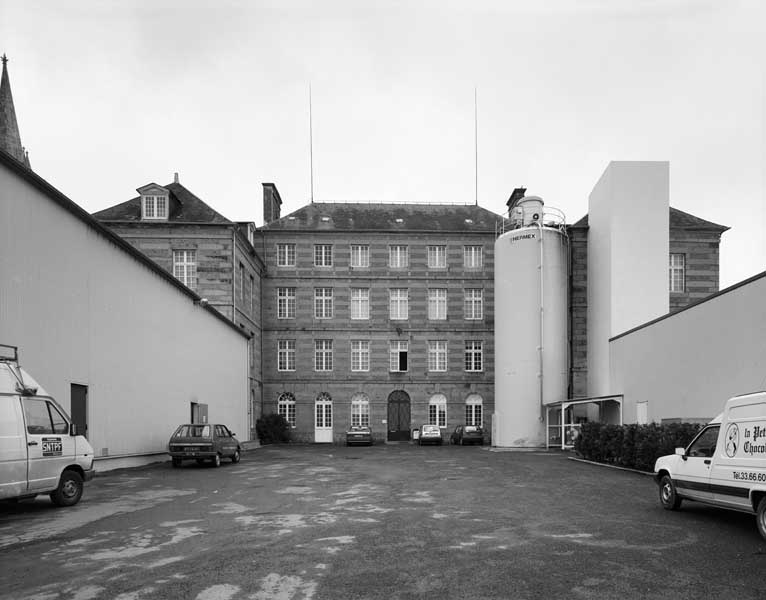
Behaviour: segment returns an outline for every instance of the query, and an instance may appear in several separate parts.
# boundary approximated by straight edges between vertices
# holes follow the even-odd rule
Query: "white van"
[[[0,500],[32,498],[39,494],[49,494],[52,501],[59,506],[71,506],[79,501],[83,492],[83,482],[94,478],[93,449],[87,440],[76,431],[76,427],[61,406],[41,388],[37,382],[18,365],[18,352],[15,347],[0,345],[0,350],[9,355],[0,356]]]
[[[669,510],[677,510],[684,499],[694,500],[724,508],[755,514],[759,532],[766,540],[766,391],[733,397],[726,404],[724,412],[703,428],[686,449],[676,448],[675,454],[659,458],[654,466],[655,480],[659,486],[659,496],[662,506]]]

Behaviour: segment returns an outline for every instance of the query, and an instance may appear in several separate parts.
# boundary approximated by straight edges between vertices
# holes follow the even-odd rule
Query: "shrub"
[[[675,447],[686,447],[700,429],[700,424],[680,423],[661,425],[655,423],[644,425],[631,424],[620,426],[590,422],[582,425],[579,435],[575,441],[574,450],[585,459],[612,464],[644,471],[651,471],[657,458],[661,456],[673,453]]]
[[[289,424],[283,415],[276,413],[272,413],[263,416],[256,421],[256,433],[261,444],[282,443],[290,442],[290,428]]]

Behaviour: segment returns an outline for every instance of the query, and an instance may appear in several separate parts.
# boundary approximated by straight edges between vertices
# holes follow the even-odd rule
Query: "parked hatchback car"
[[[441,445],[443,442],[439,425],[423,424],[420,429],[418,440],[418,445],[431,444],[436,444]]]
[[[199,465],[209,460],[216,467],[220,466],[222,458],[230,458],[233,463],[239,463],[241,456],[241,445],[234,435],[224,424],[183,424],[178,427],[172,435],[168,444],[168,452],[171,457],[173,467],[180,467],[183,460],[196,460]]]
[[[373,445],[373,440],[371,428],[366,426],[351,426],[346,433],[346,444],[349,446],[358,444],[363,445]]]
[[[483,444],[483,432],[482,427],[466,425],[461,425],[456,427],[450,436],[450,443],[462,445],[469,444]]]

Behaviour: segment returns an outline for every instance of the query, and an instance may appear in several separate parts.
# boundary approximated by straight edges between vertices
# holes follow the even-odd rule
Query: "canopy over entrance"
[[[613,395],[569,400],[551,404],[546,407],[546,443],[548,448],[555,448],[568,449],[572,448],[583,423],[596,421],[606,424],[622,425],[622,411],[623,395]]]

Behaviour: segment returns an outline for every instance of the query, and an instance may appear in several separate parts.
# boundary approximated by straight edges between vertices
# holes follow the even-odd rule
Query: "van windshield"
[[[210,437],[210,425],[181,425],[175,433],[174,437]]]

